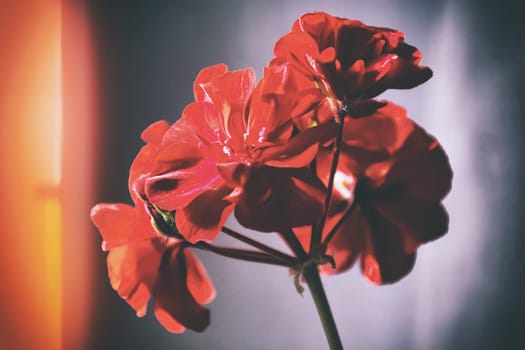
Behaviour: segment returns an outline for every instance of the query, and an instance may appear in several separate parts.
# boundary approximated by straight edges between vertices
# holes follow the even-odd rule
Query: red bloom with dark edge
[[[324,232],[324,237],[342,217],[343,223],[327,247],[327,254],[334,256],[337,269],[333,270],[327,265],[323,266],[324,271],[330,273],[343,271],[351,267],[358,257],[361,256],[361,268],[368,279],[377,284],[395,282],[409,273],[414,264],[417,248],[422,244],[440,237],[448,231],[448,216],[441,202],[451,187],[452,173],[446,154],[438,142],[415,123],[411,132],[400,149],[391,154],[384,149],[368,150],[361,147],[343,146],[334,186],[335,200],[332,206],[332,212]],[[318,171],[322,179],[327,178],[330,171],[331,155],[326,151],[319,154],[318,161]],[[407,120],[405,111],[401,108],[393,106],[389,112]],[[392,134],[396,129],[385,130],[383,138],[394,140],[399,138]],[[349,215],[343,216],[353,202],[355,204]]]
[[[323,99],[318,100],[314,109],[321,108],[316,119],[308,119],[305,123],[322,123],[328,118],[333,117],[333,113],[327,112],[327,106],[332,106],[332,111],[343,105],[347,101],[371,98],[390,88],[399,89],[413,88],[429,79],[433,72],[427,67],[418,65],[423,55],[416,48],[406,43],[402,32],[387,28],[368,26],[358,21],[337,17],[321,12],[307,13],[295,21],[290,32],[282,37],[276,44],[274,51],[276,57],[270,64],[280,66],[285,62],[292,67],[290,74],[299,75],[293,80],[309,81],[314,83],[322,93]],[[311,84],[304,83],[303,89],[311,89]]]
[[[166,211],[176,211],[175,219],[178,230],[190,242],[214,240],[230,213],[234,210],[236,218],[245,227],[266,232],[283,230],[316,222],[321,214],[325,189],[321,182],[307,168],[316,155],[319,143],[334,136],[336,129],[335,124],[310,129],[292,136],[293,124],[287,112],[290,108],[274,103],[274,95],[279,93],[282,71],[268,71],[254,90],[254,72],[250,69],[228,72],[226,65],[217,65],[201,70],[194,84],[195,102],[186,107],[180,120],[173,124],[163,137],[158,154],[154,158],[156,168],[145,177],[145,195],[152,204]]]
[[[202,331],[209,325],[209,311],[201,306],[214,298],[215,292],[204,268],[197,258],[176,239],[158,233],[152,226],[153,219],[148,208],[148,204],[142,200],[142,194],[130,188],[136,207],[118,203],[100,203],[91,210],[91,218],[103,236],[103,249],[109,252],[107,260],[109,277],[112,286],[136,311],[139,318],[146,314],[148,300],[153,296],[155,316],[166,329],[175,333],[182,333],[186,327],[196,331]],[[149,127],[143,134],[143,138],[149,143],[141,149],[131,168],[130,175],[130,183],[135,183],[140,174],[148,169],[151,164],[150,158],[156,151],[161,138],[169,126],[164,122],[158,122]]]

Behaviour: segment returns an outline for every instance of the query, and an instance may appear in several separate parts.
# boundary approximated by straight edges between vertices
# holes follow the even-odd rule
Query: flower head
[[[202,331],[209,325],[209,311],[201,306],[214,298],[215,292],[204,268],[197,258],[176,239],[160,235],[153,229],[148,215],[141,206],[135,208],[124,204],[101,203],[92,208],[91,217],[104,238],[103,249],[109,252],[107,260],[109,277],[112,286],[118,293],[137,313],[140,318],[145,315],[149,299],[153,296],[155,316],[166,329],[175,333],[181,333],[187,328],[197,331]]]
[[[151,203],[164,210],[175,211],[176,225],[187,240],[191,242],[214,240],[232,210],[241,224],[249,228],[268,232],[314,223],[321,214],[325,186],[307,168],[316,155],[319,143],[331,138],[335,131],[334,124],[295,134],[289,115],[282,110],[283,106],[275,103],[275,96],[279,94],[280,71],[267,71],[260,83],[255,87],[254,72],[250,69],[229,72],[224,64],[202,69],[196,79],[194,89],[196,101],[186,107],[181,118],[168,129],[162,139],[159,152],[154,156],[155,168],[145,175],[145,196]]]
[[[327,247],[327,254],[335,256],[336,264],[335,271],[325,264],[324,271],[330,273],[344,271],[353,265],[357,258],[361,256],[361,267],[366,277],[376,284],[393,283],[407,274],[413,267],[417,248],[422,244],[440,237],[448,231],[448,215],[441,202],[451,187],[452,172],[446,154],[437,141],[416,124],[400,149],[391,154],[387,152],[344,146],[342,150],[341,158],[337,173],[343,180],[334,186],[336,200],[333,204],[327,227],[324,232],[324,237],[341,220],[341,224]],[[324,179],[329,171],[329,154],[320,152],[318,172]]]
[[[290,32],[285,35],[276,43],[274,51],[276,57],[271,64],[277,66],[289,64],[291,73],[298,76],[293,79],[302,82],[301,86],[303,90],[311,90],[312,84],[316,86],[322,95],[313,106],[317,116],[308,116],[305,123],[310,124],[314,122],[323,123],[327,118],[327,106],[331,106],[332,111],[342,108],[347,101],[351,101],[351,108],[355,100],[371,98],[390,88],[405,89],[414,87],[428,80],[432,75],[432,71],[427,67],[418,65],[423,55],[416,48],[406,43],[402,32],[387,28],[368,26],[358,21],[337,17],[321,12],[307,13],[295,21]],[[299,95],[304,95],[304,91],[298,91]]]

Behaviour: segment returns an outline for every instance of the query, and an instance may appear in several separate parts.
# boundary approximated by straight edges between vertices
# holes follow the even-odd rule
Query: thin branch
[[[290,267],[291,265],[286,262],[282,261],[264,253],[240,249],[216,246],[201,241],[189,246],[199,249],[212,252],[223,256],[241,260],[262,263]]]
[[[252,239],[226,227],[223,227],[221,231],[233,238],[243,242],[252,246],[286,263],[291,266],[295,264],[296,260],[291,256]]]

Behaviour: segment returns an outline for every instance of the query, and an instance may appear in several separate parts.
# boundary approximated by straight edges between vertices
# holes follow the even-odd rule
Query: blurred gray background
[[[439,139],[448,153],[455,173],[452,191],[445,201],[450,215],[450,231],[444,238],[420,248],[415,268],[410,275],[395,285],[381,287],[373,286],[362,277],[358,267],[341,275],[323,278],[345,348],[351,349],[525,349],[525,309],[525,260],[522,252],[525,244],[521,173],[523,169],[523,139],[524,115],[523,84],[525,80],[522,17],[518,1],[374,0],[364,1],[322,0],[211,1],[101,1],[88,1],[95,36],[99,71],[102,131],[98,196],[96,201],[131,202],[126,188],[129,166],[142,144],[139,135],[146,126],[159,119],[175,122],[186,104],[192,101],[192,85],[195,75],[205,66],[223,62],[235,69],[253,66],[260,78],[263,67],[271,57],[275,40],[288,31],[295,18],[307,11],[322,10],[337,16],[359,19],[367,24],[392,27],[404,31],[408,41],[424,53],[423,63],[433,68],[434,78],[414,90],[389,92],[381,95],[407,107],[409,115]],[[111,288],[106,274],[105,255],[97,244],[85,249],[97,250],[92,319],[86,349],[326,349],[326,342],[314,305],[307,291],[302,299],[296,292],[286,269],[230,260],[199,252],[217,288],[217,299],[211,304],[212,324],[204,333],[169,334],[156,321],[153,314],[139,320],[131,309]]]

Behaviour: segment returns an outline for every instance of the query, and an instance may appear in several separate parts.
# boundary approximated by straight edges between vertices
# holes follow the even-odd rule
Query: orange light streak
[[[74,76],[75,71],[63,68],[71,66],[70,43],[75,42],[75,49],[88,57],[76,68],[91,75],[90,49],[85,17],[75,11],[76,5],[63,6],[60,0],[8,1],[0,0],[0,114],[1,118],[0,137],[0,221],[2,225],[0,248],[0,270],[3,281],[0,291],[0,349],[47,349],[78,348],[86,335],[89,317],[90,254],[86,253],[93,234],[85,219],[90,207],[89,187],[92,183],[94,132],[92,78]],[[82,177],[76,180],[77,191],[71,192],[69,176],[77,174],[80,161]],[[84,128],[82,137],[71,136],[80,126]],[[81,90],[82,94],[64,93],[65,89]],[[72,220],[76,220],[74,237],[71,237]],[[75,157],[66,150],[77,147]],[[70,106],[83,111],[77,114]],[[74,320],[65,319],[74,313]],[[83,298],[80,302],[71,295]],[[71,34],[63,35],[65,29]]]

